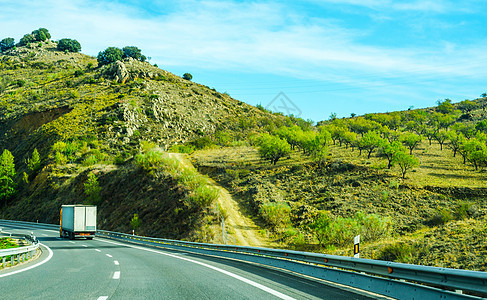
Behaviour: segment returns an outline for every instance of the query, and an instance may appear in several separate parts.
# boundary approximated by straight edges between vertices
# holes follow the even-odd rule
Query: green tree
[[[122,49],[123,53],[123,57],[126,58],[130,57],[137,60],[141,60],[142,56],[141,50],[138,48],[134,46],[127,46]]]
[[[101,201],[101,187],[100,187],[96,176],[94,173],[90,173],[85,183],[84,184],[84,192],[86,197],[86,201],[85,201],[87,204],[96,205]]]
[[[99,66],[107,65],[116,61],[121,61],[123,57],[123,52],[120,48],[114,47],[109,47],[106,49],[98,53],[97,59]]]
[[[14,158],[10,151],[5,149],[0,157],[0,200],[8,200],[11,196],[15,194],[16,190],[16,186],[15,182],[16,174],[17,176],[15,169]]]
[[[481,166],[485,165],[487,158],[487,147],[484,142],[476,138],[472,138],[467,140],[464,140],[460,147],[459,152],[464,158],[464,164],[467,160],[473,164],[476,170]]]
[[[393,161],[393,163],[399,165],[402,174],[402,178],[405,179],[406,172],[414,167],[419,165],[419,160],[415,157],[412,155],[408,155],[407,153],[400,151],[399,151],[394,154]]]
[[[357,134],[354,132],[349,131],[345,131],[342,135],[341,138],[345,144],[347,148],[350,146],[353,152],[353,150],[357,143]]]
[[[403,134],[400,139],[403,144],[407,147],[409,148],[410,152],[409,154],[412,155],[412,153],[413,149],[417,147],[421,141],[421,136],[418,135],[414,133],[409,133],[409,132]]]
[[[451,100],[449,99],[445,99],[444,101],[438,100],[437,102],[438,106],[437,107],[437,111],[444,114],[448,114],[452,112],[454,108]]]
[[[67,38],[62,38],[64,39],[59,40],[57,45],[57,49],[60,51],[66,51],[75,53],[81,51],[81,47],[80,43],[76,40]]]
[[[470,100],[465,100],[458,103],[458,107],[463,113],[467,113],[477,108],[478,106],[479,105],[475,102]]]
[[[19,44],[19,46],[24,46],[28,44],[36,41],[34,35],[30,34],[26,34],[20,39]]]
[[[35,173],[39,170],[40,166],[40,157],[38,152],[36,148],[35,148],[32,154],[32,157],[27,159],[26,162],[28,168],[30,172],[30,174],[34,174]]]
[[[384,140],[383,140],[377,132],[373,131],[368,131],[370,132],[365,133],[362,138],[358,140],[358,147],[360,151],[360,155],[362,151],[363,150],[367,151],[368,155],[368,159],[370,159],[371,153],[382,144]]]
[[[380,147],[379,150],[379,155],[382,156],[386,158],[388,162],[388,169],[389,169],[393,166],[395,154],[398,152],[405,152],[406,150],[404,146],[398,141],[388,142],[389,141],[384,141]]]
[[[440,145],[440,150],[444,149],[443,148],[443,145],[448,138],[448,135],[446,131],[442,130],[438,130],[435,134],[434,137],[438,142]]]
[[[447,135],[449,142],[447,145],[453,152],[453,157],[455,157],[457,152],[459,151],[461,145],[465,139],[465,137],[462,132],[458,132],[455,130],[449,130],[448,132],[447,130]]]
[[[32,34],[34,37],[35,41],[44,41],[51,38],[51,36],[49,32],[46,28],[40,28],[38,29],[33,31]]]
[[[138,214],[134,213],[133,217],[131,218],[130,223],[131,226],[134,231],[134,232],[140,227],[141,223],[140,219],[139,218]]]
[[[4,52],[14,47],[15,46],[15,42],[13,38],[9,37],[7,38],[5,38],[0,41],[0,52]]]
[[[260,138],[259,143],[259,153],[262,158],[268,160],[275,165],[279,159],[286,156],[290,154],[291,148],[289,144],[284,140],[278,137],[267,134],[263,134]]]
[[[183,79],[190,81],[192,80],[193,76],[189,73],[184,73],[183,75]]]

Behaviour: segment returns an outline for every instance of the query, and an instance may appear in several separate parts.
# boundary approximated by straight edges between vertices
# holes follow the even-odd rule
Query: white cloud
[[[6,16],[0,20],[0,27],[7,31],[1,35],[16,35],[16,39],[38,27],[47,27],[55,39],[70,37],[80,40],[84,52],[93,55],[109,46],[136,45],[161,66],[178,66],[210,69],[274,74],[365,86],[411,79],[453,78],[457,76],[485,76],[487,60],[483,59],[487,45],[479,44],[466,50],[448,42],[436,49],[418,49],[413,46],[403,49],[365,45],[356,40],[363,36],[363,32],[340,27],[333,19],[309,19],[284,5],[274,3],[199,1],[184,1],[170,9],[161,12],[108,2],[46,0],[41,2],[35,1],[21,1],[11,4],[0,0]],[[396,4],[387,0],[348,0],[344,1],[326,0],[331,2],[378,7],[387,6],[403,10],[425,10],[440,11],[446,7],[446,1],[419,1]]]

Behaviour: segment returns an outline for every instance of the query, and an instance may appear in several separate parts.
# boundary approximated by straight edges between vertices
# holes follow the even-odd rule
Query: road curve
[[[16,226],[1,226],[6,231],[16,233],[29,233],[33,231],[41,243],[52,250],[52,257],[42,264],[28,270],[9,275],[10,272],[31,266],[47,259],[48,248],[44,248],[45,255],[37,261],[7,270],[0,271],[0,289],[2,293],[2,299],[178,299],[360,299],[370,299],[374,297],[338,288],[313,280],[272,269],[236,261],[176,251],[139,246],[98,238],[91,240],[71,240],[60,239],[57,231]]]

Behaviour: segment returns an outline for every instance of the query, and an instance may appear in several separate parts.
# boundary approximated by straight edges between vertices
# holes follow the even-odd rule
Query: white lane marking
[[[46,237],[50,235],[45,234],[41,234],[42,236],[46,236]]]
[[[88,247],[88,246],[83,244],[82,246],[84,247]]]
[[[43,246],[48,249],[49,254],[47,258],[41,262],[37,264],[30,266],[24,269],[19,270],[4,274],[0,275],[0,278],[3,277],[9,276],[15,274],[29,270],[39,266],[49,261],[53,256],[53,251],[47,246],[41,243],[39,244]]]
[[[111,258],[113,257],[109,254],[106,254],[106,256]]]
[[[119,265],[119,263],[116,259],[114,262],[115,265]]]
[[[120,279],[120,271],[116,271],[115,273],[114,271],[113,279]]]
[[[71,241],[67,241],[70,243],[75,244],[75,242]]]
[[[102,251],[98,249],[94,249],[95,251],[100,252]]]
[[[107,300],[108,298],[108,296],[100,296],[100,297],[96,299],[98,300]]]
[[[99,241],[133,248],[163,255],[190,262],[209,268],[213,270],[224,274],[233,278],[241,281],[255,287],[271,294],[281,299],[290,300],[294,300],[296,299],[268,287],[238,275],[211,265],[184,257],[151,249],[136,246],[127,244],[122,244],[109,241],[105,241],[100,239]]]

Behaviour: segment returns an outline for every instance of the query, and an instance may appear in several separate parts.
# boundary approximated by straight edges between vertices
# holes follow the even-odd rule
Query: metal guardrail
[[[190,242],[139,236],[110,231],[98,230],[97,236],[155,247],[160,247],[240,260],[283,269],[309,276],[391,297],[402,299],[476,299],[487,296],[487,273],[485,272],[423,266],[391,262],[323,254],[288,250],[263,248]],[[13,221],[0,220],[0,224],[6,222],[13,224],[26,225],[39,228],[58,229],[58,225]],[[464,295],[462,291],[467,291],[474,295]]]
[[[39,244],[36,238],[33,234],[29,235],[24,235],[14,234],[7,232],[5,232],[0,229],[0,235],[7,235],[10,237],[15,237],[22,238],[30,243],[30,245],[21,247],[4,249],[0,250],[0,259],[4,269],[7,265],[7,257],[10,257],[10,266],[14,266],[16,260],[19,264],[20,262],[25,261],[34,256],[39,246]]]

